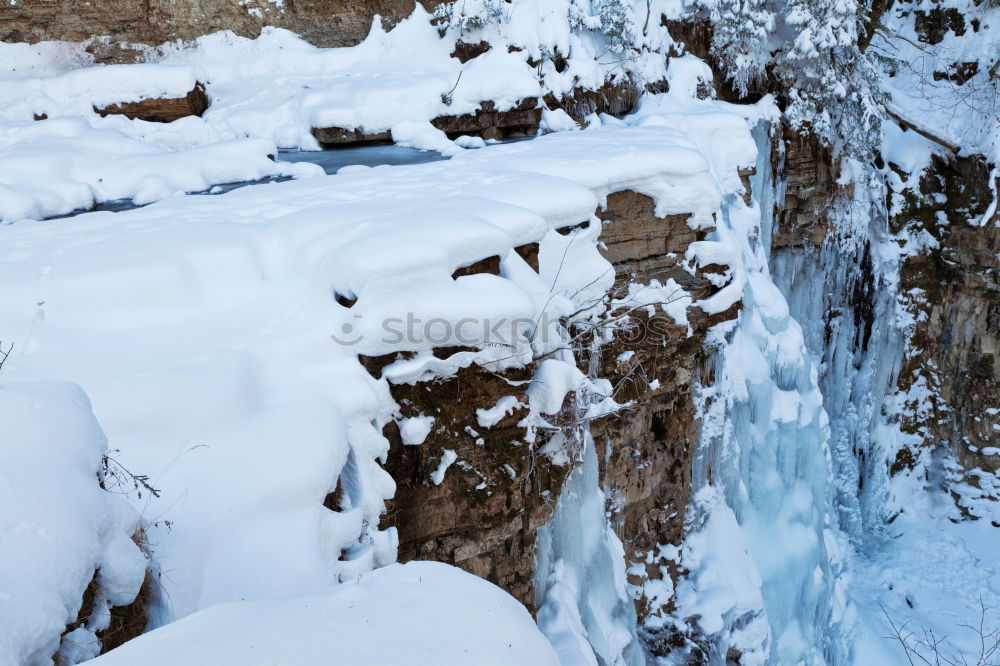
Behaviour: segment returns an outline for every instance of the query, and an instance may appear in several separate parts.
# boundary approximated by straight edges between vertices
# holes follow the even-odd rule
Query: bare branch
[[[14,343],[11,343],[8,349],[4,353],[2,340],[0,342],[0,370],[2,370],[4,364],[7,360],[10,354],[14,347]]]

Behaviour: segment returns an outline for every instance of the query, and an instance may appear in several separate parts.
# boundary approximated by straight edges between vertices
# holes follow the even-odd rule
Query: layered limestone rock
[[[814,134],[802,134],[786,130],[774,141],[782,143],[772,151],[776,172],[785,182],[784,197],[776,202],[775,223],[771,240],[772,252],[790,247],[818,247],[822,245],[829,228],[829,208],[841,191],[836,182],[837,177],[831,149]]]
[[[989,220],[982,219],[993,199],[988,168],[981,158],[974,156],[949,159],[934,157],[931,166],[920,177],[917,189],[902,191],[906,203],[892,221],[895,231],[903,236],[921,240],[922,247],[907,256],[901,268],[900,294],[903,306],[913,317],[912,331],[899,380],[899,390],[907,396],[902,423],[904,431],[919,437],[924,448],[944,447],[955,454],[963,470],[1000,471],[1000,458],[995,448],[1000,435],[1000,225],[1000,217],[995,212]],[[902,448],[892,468],[896,473],[914,465],[919,452]],[[977,472],[965,479],[974,487],[981,487]]]
[[[497,110],[494,101],[484,101],[474,113],[454,116],[444,115],[433,119],[431,123],[434,127],[444,132],[451,138],[466,135],[479,136],[484,139],[496,140],[537,134],[541,120],[541,109],[536,98],[526,98],[509,110]],[[392,142],[392,136],[390,131],[366,133],[359,129],[347,129],[339,127],[313,128],[312,133],[323,146],[331,147],[369,143]]]
[[[696,384],[710,385],[706,364],[709,354],[704,343],[709,327],[737,317],[740,303],[725,311],[709,316],[696,307],[688,308],[691,334],[662,313],[639,319],[640,334],[619,336],[602,350],[597,374],[621,389],[618,402],[633,401],[631,408],[590,424],[600,466],[602,487],[608,492],[613,525],[623,544],[632,587],[636,592],[637,616],[644,618],[651,606],[643,583],[678,574],[675,561],[664,559],[662,545],[681,545],[691,489],[692,460],[698,440],[700,424],[697,418],[693,391]],[[676,281],[696,300],[707,297],[717,290],[702,274],[691,275],[678,264],[688,244],[704,238],[704,233],[692,230],[681,215],[656,218],[651,198],[630,191],[611,195],[601,217],[611,221],[604,232],[605,256],[616,266],[616,288],[624,290],[629,282]],[[723,267],[705,266],[704,274]],[[657,611],[672,611],[670,605]]]
[[[915,468],[923,453],[940,450],[955,454],[958,478],[991,500],[995,481],[980,476],[1000,471],[1000,459],[995,448],[1000,432],[1000,232],[997,213],[989,220],[983,219],[995,195],[990,185],[990,169],[981,156],[935,157],[923,174],[906,174],[895,163],[886,165],[905,183],[919,183],[890,195],[889,208],[893,206],[892,196],[901,197],[899,209],[889,219],[890,230],[900,247],[898,299],[911,322],[898,380],[888,391],[899,396],[900,428],[920,443],[901,448],[889,465],[892,475]],[[785,182],[784,197],[775,202],[775,224],[772,234],[772,251],[776,257],[783,253],[805,253],[806,261],[820,261],[820,251],[831,232],[831,213],[851,190],[839,187],[832,152],[813,137],[786,131],[773,152],[776,172]],[[866,244],[857,259],[859,279],[852,283],[846,302],[859,326],[858,348],[865,349],[871,332],[876,283],[872,270],[873,248]],[[958,505],[966,515],[975,517],[964,495],[954,493]]]
[[[131,119],[137,119],[153,122],[160,122],[167,123],[188,116],[201,116],[210,104],[203,84],[199,83],[183,97],[150,98],[132,102],[122,102],[94,110],[103,117],[110,115],[123,115]]]
[[[536,530],[551,519],[561,488],[572,467],[566,460],[555,460],[524,442],[528,399],[525,392],[533,368],[508,371],[501,375],[474,366],[459,371],[455,377],[424,383],[393,385],[392,393],[404,417],[433,416],[432,432],[420,446],[406,446],[395,423],[385,429],[392,444],[386,467],[397,481],[397,492],[384,521],[399,528],[399,560],[431,559],[452,563],[501,586],[533,609]],[[691,460],[697,439],[697,423],[692,393],[693,379],[703,372],[705,334],[710,326],[736,316],[738,305],[710,318],[694,306],[688,310],[692,334],[664,313],[635,312],[632,330],[623,330],[589,359],[579,359],[581,369],[612,381],[618,403],[633,401],[628,409],[589,423],[601,463],[601,484],[609,491],[609,508],[628,561],[648,568],[646,578],[661,578],[665,564],[656,559],[656,544],[680,544],[690,484]],[[656,218],[651,198],[628,190],[611,194],[597,216],[604,221],[604,256],[616,267],[615,293],[626,293],[628,284],[673,278],[695,299],[717,290],[704,276],[690,274],[678,263],[690,243],[706,235],[687,226],[687,214]],[[514,398],[506,415],[490,427],[482,427],[476,411],[490,409],[508,395]],[[449,450],[458,457],[438,484],[432,476]],[[392,358],[368,358],[365,365],[376,376]],[[493,258],[462,271],[495,272],[499,263]],[[517,250],[529,264],[537,267],[537,247],[525,246]],[[571,426],[571,396],[554,424]],[[642,615],[646,600],[639,598],[636,607]],[[455,350],[438,350],[442,356]]]
[[[0,40],[34,42],[49,40],[82,41],[106,36],[109,40],[96,39],[91,45],[95,55],[101,62],[121,62],[135,59],[137,52],[116,43],[121,42],[157,45],[179,39],[189,40],[218,30],[230,30],[241,36],[256,37],[264,26],[275,26],[292,30],[318,46],[350,46],[358,43],[368,34],[374,17],[379,14],[388,27],[412,11],[414,0],[325,0],[302,2],[291,0],[182,0],[113,0],[97,3],[84,0],[23,0],[16,3],[5,3],[0,15]],[[435,0],[427,0],[421,4],[430,9],[440,3]]]

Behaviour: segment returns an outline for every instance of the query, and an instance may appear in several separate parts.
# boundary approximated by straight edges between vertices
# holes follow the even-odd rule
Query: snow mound
[[[118,606],[132,602],[145,576],[146,559],[130,538],[138,523],[138,515],[118,497],[102,490],[98,482],[106,441],[81,388],[65,382],[0,384],[0,583],[0,664],[51,664],[67,624],[77,619],[86,587],[100,568],[101,597]],[[101,630],[98,608],[87,627],[75,631],[73,645],[63,645],[62,664],[97,655],[99,644],[90,629]]]
[[[94,129],[80,117],[63,117],[38,122],[5,124],[0,120],[0,221],[12,221],[24,218],[42,218],[88,208],[97,203],[128,198],[141,205],[179,193],[207,190],[213,184],[253,180],[274,176],[306,174],[318,170],[312,165],[295,165],[275,162],[267,156],[276,154],[275,144],[263,139],[226,141],[187,150],[169,152],[153,144],[141,142],[112,129]]]
[[[606,194],[627,188],[652,195],[663,214],[689,212],[709,222],[722,197],[705,157],[679,132],[658,127],[606,127],[469,151],[448,161],[408,166],[355,169],[340,174],[243,188],[217,196],[175,196],[140,209],[0,227],[0,320],[16,349],[3,371],[9,379],[65,378],[85,386],[125,466],[156,479],[161,493],[145,510],[174,526],[150,528],[169,604],[156,621],[164,623],[218,603],[312,593],[394,560],[396,531],[378,527],[385,500],[394,496],[394,481],[381,467],[390,446],[380,429],[398,416],[386,379],[405,381],[502,356],[521,364],[564,344],[556,334],[511,340],[517,354],[484,338],[496,322],[556,322],[597,302],[614,279],[614,270],[599,253],[595,209]],[[356,356],[419,352],[371,377]],[[457,268],[499,255],[500,272],[451,277]],[[535,272],[512,248],[539,242],[539,272]],[[396,336],[385,324],[405,321],[410,314],[421,322],[410,336]],[[431,350],[451,346],[477,349],[438,359]],[[588,226],[565,236],[554,229],[590,221]],[[440,323],[448,335],[436,337],[424,323]],[[323,506],[331,492],[341,499],[336,511]],[[345,308],[335,296],[357,299]]]
[[[216,605],[138,638],[93,661],[94,666],[172,666],[181,663],[191,666],[215,666],[280,663],[284,666],[327,664],[377,664],[381,666],[511,665],[530,666],[558,666],[559,660],[524,608],[498,587],[456,568],[435,562],[413,562],[403,565],[396,564],[368,573],[323,594]]]
[[[264,157],[279,148],[319,149],[313,128],[341,128],[367,134],[389,132],[396,143],[453,155],[484,144],[478,136],[455,142],[430,123],[438,117],[475,114],[486,101],[502,112],[552,93],[560,97],[578,88],[596,90],[613,77],[632,79],[637,86],[666,77],[663,49],[671,42],[665,28],[655,24],[642,32],[640,52],[632,57],[605,62],[608,45],[593,16],[573,30],[567,21],[570,0],[530,0],[511,6],[501,23],[474,31],[441,25],[417,3],[412,14],[386,33],[377,16],[367,37],[353,48],[317,48],[287,30],[266,27],[257,39],[245,39],[227,31],[147,50],[148,63],[125,65],[96,65],[80,44],[50,42],[34,45],[0,43],[0,221],[53,216],[124,198],[143,205],[181,192],[202,191],[215,184],[271,177],[315,175],[306,168],[270,163]],[[189,116],[165,124],[112,114],[102,118],[97,110],[118,103],[184,96],[198,84],[204,85],[211,104],[201,117]],[[464,63],[452,55],[459,40],[488,39],[493,48]],[[577,126],[563,111],[561,121],[546,109],[547,127],[566,128]],[[551,61],[553,53],[569,54],[565,70],[557,71]]]
[[[382,427],[401,416],[388,385],[447,375],[472,364],[501,369],[548,358],[531,387],[525,429],[537,428],[584,382],[565,347],[565,319],[583,322],[608,305],[604,297],[614,285],[615,269],[600,253],[600,204],[612,193],[628,189],[653,197],[658,215],[690,214],[693,227],[714,229],[725,199],[735,197],[740,180],[717,172],[754,163],[753,141],[713,142],[713,127],[733,134],[746,120],[733,114],[704,113],[700,124],[651,114],[595,128],[462,152],[450,160],[411,166],[354,168],[329,176],[248,187],[217,196],[173,196],[141,209],[0,227],[0,320],[16,348],[4,372],[10,379],[65,378],[85,386],[125,466],[151,476],[161,493],[142,508],[159,523],[149,528],[164,586],[151,625],[179,622],[155,637],[213,622],[253,627],[247,612],[277,618],[308,595],[318,602],[396,558],[396,529],[379,523],[396,484],[383,468],[390,449]],[[359,355],[396,357],[376,378],[359,360]],[[416,445],[431,424],[412,422],[405,439]],[[728,290],[742,296],[746,272],[735,267]],[[515,407],[508,402],[481,416],[487,424]],[[497,269],[455,274],[488,259]],[[187,650],[216,649],[211,643],[186,640]],[[291,643],[307,650],[330,645],[304,639]],[[680,318],[692,298],[676,293]],[[537,243],[536,266],[521,255]],[[709,242],[730,243],[722,228]],[[440,594],[451,606],[463,594]],[[210,608],[197,622],[182,619]],[[723,108],[705,99],[705,112]],[[446,359],[433,352],[456,348]],[[516,323],[514,332],[493,324]],[[135,646],[160,644],[147,637]]]
[[[119,103],[159,98],[183,98],[205,75],[198,67],[146,64],[87,66],[71,70],[57,76],[14,78],[5,80],[3,98],[12,104],[4,110],[5,115],[77,114],[88,115],[93,112],[94,107],[101,108]],[[10,50],[17,57],[25,45],[4,45],[0,53]],[[53,60],[66,57],[64,51],[52,51]]]

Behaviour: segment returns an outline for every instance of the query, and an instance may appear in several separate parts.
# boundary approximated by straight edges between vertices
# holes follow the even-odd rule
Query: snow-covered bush
[[[878,84],[880,77],[875,66],[879,54],[863,51],[859,46],[858,26],[866,7],[844,0],[789,0],[783,3],[766,0],[697,0],[698,15],[707,20],[712,26],[711,53],[722,72],[740,96],[746,96],[751,86],[767,77],[781,92],[786,102],[785,117],[796,130],[816,133],[845,154],[858,157],[873,153],[880,140],[883,96]]]
[[[440,5],[435,9],[434,16],[440,28],[457,30],[460,35],[514,23],[513,17],[516,12],[523,18],[535,14],[538,18],[530,19],[531,25],[537,25],[540,19],[554,18],[567,21],[561,28],[578,35],[592,34],[602,41],[608,53],[621,56],[638,45],[638,30],[635,10],[630,0],[564,0],[548,2],[536,0],[521,7],[506,0],[455,0]],[[542,57],[554,57],[556,45],[542,43]],[[514,35],[505,33],[505,37],[517,40]],[[562,32],[557,24],[555,33]]]
[[[454,0],[456,1],[438,5],[435,9],[434,16],[441,21],[442,25],[448,28],[456,28],[463,34],[470,31],[481,30],[490,25],[500,24],[506,20],[508,3],[506,0]]]

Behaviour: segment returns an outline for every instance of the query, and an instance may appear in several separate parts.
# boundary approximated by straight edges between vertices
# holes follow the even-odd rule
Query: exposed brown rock
[[[480,136],[485,139],[499,139],[508,137],[527,136],[537,133],[541,118],[541,109],[537,107],[539,101],[534,98],[527,98],[513,108],[505,111],[497,111],[492,101],[484,101],[475,113],[456,116],[441,116],[432,120],[432,125],[443,131],[451,138],[466,135]],[[367,133],[361,129],[347,129],[335,127],[315,128],[311,132],[323,146],[343,146],[347,145],[392,142],[392,137],[389,131]]]
[[[474,410],[492,407],[501,396],[512,395],[527,403],[523,390],[504,381],[530,378],[530,370],[510,371],[503,378],[476,367],[460,370],[455,378],[411,385],[394,385],[392,391],[405,416],[422,414],[435,417],[433,431],[421,446],[404,446],[393,426],[386,427],[391,447],[386,467],[397,482],[396,496],[384,521],[398,527],[400,540],[399,560],[430,559],[451,563],[498,584],[530,608],[534,597],[532,583],[536,530],[551,518],[554,502],[569,469],[555,465],[523,441],[524,429],[516,425],[526,412],[520,408],[490,429],[479,428]],[[454,449],[459,459],[450,467],[441,485],[434,485],[429,478],[439,463],[443,449]]]
[[[753,103],[760,100],[766,92],[778,92],[766,77],[749,81],[745,96],[740,94],[733,88],[731,81],[723,75],[717,58],[713,55],[711,47],[714,29],[710,21],[704,19],[690,20],[668,20],[662,17],[661,24],[667,29],[675,43],[673,49],[676,54],[689,53],[700,58],[710,65],[715,74],[713,84],[716,98],[735,103]],[[699,96],[707,96],[708,91],[699,90]]]
[[[492,101],[484,101],[475,113],[456,116],[441,116],[431,121],[433,125],[453,138],[463,135],[480,135],[484,138],[497,139],[508,136],[526,136],[537,132],[541,119],[541,110],[538,106],[538,100],[534,98],[527,98],[511,109],[499,112]]]
[[[15,4],[6,3],[0,14],[0,40],[35,42],[47,40],[84,41],[96,36],[108,36],[110,40],[96,41],[91,45],[99,62],[134,62],[142,51],[117,46],[118,41],[156,45],[179,39],[189,40],[218,30],[231,30],[241,36],[256,37],[264,26],[271,25],[292,30],[318,46],[350,46],[359,43],[369,32],[375,15],[381,16],[385,27],[390,27],[413,11],[415,0],[311,0],[307,2],[285,1],[283,8],[266,0],[235,2],[231,0],[104,0],[100,2],[85,0],[21,0]],[[423,0],[422,5],[431,10],[440,2],[436,0]]]
[[[676,564],[661,559],[658,544],[680,545],[691,485],[691,460],[697,441],[699,429],[692,392],[696,377],[707,384],[704,341],[708,328],[738,315],[739,305],[711,318],[697,308],[688,309],[693,335],[659,310],[653,317],[636,312],[636,331],[619,336],[602,350],[599,376],[606,377],[618,388],[617,402],[635,400],[633,408],[590,424],[601,463],[602,487],[607,488],[618,519],[617,533],[625,546],[627,564],[639,563],[645,569],[644,579],[661,579],[664,570],[676,577]],[[690,243],[704,238],[707,230],[695,231],[687,225],[688,214],[656,218],[652,198],[632,191],[612,193],[599,217],[610,222],[602,235],[606,248],[604,254],[616,267],[618,290],[633,282],[674,279],[696,298],[703,298],[717,289],[700,274],[692,275],[678,265]],[[641,619],[650,611],[649,600],[641,596],[635,602]],[[622,364],[616,359],[625,351],[636,352]],[[649,388],[654,379],[659,381],[659,388]],[[641,579],[634,579],[632,585],[641,585]]]
[[[371,133],[366,133],[358,128],[351,130],[335,127],[327,128],[313,128],[312,133],[319,143],[325,147],[334,146],[341,146],[365,143],[369,144],[378,143],[388,143],[392,142],[391,132],[387,131]]]
[[[467,266],[458,268],[453,274],[451,278],[456,279],[463,276],[485,273],[496,275],[500,275],[500,257],[495,255],[481,260]]]
[[[745,168],[738,171],[744,190],[742,197],[747,206],[751,206],[753,192],[750,177],[756,174],[756,168]]]
[[[708,283],[687,272],[679,265],[688,246],[695,241],[704,239],[707,231],[694,231],[687,223],[689,215],[671,215],[664,218],[657,218],[654,211],[654,201],[649,197],[629,190],[609,194],[605,208],[597,214],[603,220],[608,222],[600,237],[606,247],[602,251],[603,256],[614,265],[620,278],[644,283],[654,278],[662,280],[672,278],[688,291],[700,291],[708,287]]]
[[[147,568],[142,584],[133,601],[127,605],[111,607],[108,611],[110,618],[107,628],[96,633],[101,642],[100,653],[104,654],[145,632],[151,610],[160,585],[158,578],[159,574]],[[78,628],[85,627],[100,607],[103,593],[98,582],[98,574],[96,570],[87,587],[84,591],[77,619],[66,626],[63,636]],[[151,561],[151,551],[145,530],[140,526],[132,536],[133,542],[140,548],[147,559]],[[61,663],[58,653],[52,658],[57,666]]]
[[[543,99],[550,110],[562,109],[580,124],[589,116],[595,113],[604,113],[616,116],[624,115],[632,111],[637,103],[642,91],[631,77],[616,77],[607,81],[598,90],[588,90],[576,88],[569,94],[559,99],[550,93]]]
[[[780,141],[784,141],[784,159],[778,173],[786,179],[785,199],[776,202],[775,223],[772,232],[771,247],[776,250],[785,247],[810,245],[818,247],[823,243],[829,226],[828,209],[839,193],[831,150],[814,134],[803,134],[790,131],[786,128]],[[778,155],[779,151],[774,150],[771,154]]]
[[[954,82],[958,85],[963,85],[972,78],[979,72],[979,61],[967,61],[965,62],[956,62],[949,64],[946,71],[935,71],[932,76],[934,81],[947,80]]]
[[[1000,406],[1000,227],[1000,213],[982,226],[977,226],[993,196],[990,190],[989,168],[981,158],[973,156],[946,160],[935,157],[929,170],[920,178],[920,192],[905,192],[907,203],[902,212],[892,219],[895,231],[928,232],[940,245],[907,258],[901,269],[900,291],[905,305],[917,318],[899,377],[899,388],[907,391],[920,376],[928,383],[930,411],[920,415],[911,404],[905,412],[902,427],[910,433],[923,433],[925,447],[945,446],[956,454],[963,469],[981,468],[989,472],[1000,470],[1000,459],[982,454],[982,448],[997,446],[1000,416],[987,410]]]
[[[534,271],[538,272],[539,268],[539,243],[536,242],[516,247],[515,251]]]
[[[640,317],[642,337],[621,336],[602,351],[600,374],[619,388],[618,401],[634,400],[635,407],[590,424],[601,465],[602,486],[606,488],[615,514],[616,532],[624,544],[627,567],[638,562],[646,573],[630,582],[638,587],[644,579],[661,579],[663,566],[673,577],[678,573],[674,564],[661,559],[658,545],[680,545],[691,485],[691,463],[697,441],[699,424],[691,391],[696,377],[704,380],[705,354],[702,350],[705,329],[701,328],[691,338],[665,314],[659,313],[653,318]],[[646,617],[650,610],[649,600],[641,596],[635,601],[639,618]],[[634,355],[622,364],[616,360],[623,351],[635,351]],[[659,379],[660,387],[652,390],[649,383]]]
[[[533,368],[508,371],[501,376],[474,366],[459,371],[454,378],[391,387],[404,416],[426,415],[435,417],[433,431],[421,446],[403,446],[394,423],[385,429],[392,445],[386,466],[397,482],[397,492],[385,521],[399,529],[401,561],[419,558],[449,562],[492,581],[532,608],[536,530],[550,519],[569,468],[556,465],[523,440],[526,431],[518,424],[528,411],[523,405],[489,429],[478,426],[475,410],[493,407],[500,398],[510,395],[527,404],[525,389]],[[710,318],[692,308],[693,336],[664,314],[634,313],[635,328],[621,333],[601,351],[597,375],[611,379],[619,402],[635,400],[633,408],[591,424],[601,463],[602,484],[608,488],[629,562],[649,561],[647,577],[662,576],[655,544],[679,543],[690,484],[690,460],[698,432],[691,390],[694,378],[704,373],[703,335],[709,326],[737,314],[735,308]],[[616,265],[616,292],[632,281],[674,278],[700,294],[715,289],[706,279],[686,272],[676,263],[691,242],[705,235],[687,227],[687,214],[656,219],[651,198],[631,191],[611,194],[599,216],[604,221],[605,256]],[[459,457],[438,487],[429,480],[445,449],[453,449]],[[361,359],[376,377],[397,355]],[[537,266],[537,243],[516,249],[528,263]],[[635,351],[627,363],[616,362],[622,351]],[[476,264],[467,270],[481,273],[493,267]],[[637,600],[640,613],[646,610],[646,599]],[[660,388],[650,389],[652,379],[660,380]]]
[[[457,41],[455,49],[451,54],[451,57],[459,59],[463,64],[485,53],[491,48],[488,42],[484,41],[480,41],[476,43],[470,43],[462,41]]]
[[[951,31],[957,36],[964,36],[966,29],[965,20],[961,12],[956,8],[952,7],[946,8],[934,7],[928,11],[920,10],[914,10],[914,27],[919,41],[931,44],[936,44],[942,41],[947,32]]]
[[[183,117],[192,116],[201,116],[210,104],[203,84],[197,83],[195,87],[183,97],[171,98],[158,98],[146,99],[134,102],[125,102],[94,110],[103,117],[110,115],[123,115],[131,119],[139,119],[147,121],[168,123]]]
[[[661,17],[661,23],[668,31],[675,43],[674,48],[677,53],[688,53],[696,56],[707,62],[711,59],[710,50],[713,33],[713,28],[711,22],[707,20],[671,20]]]

